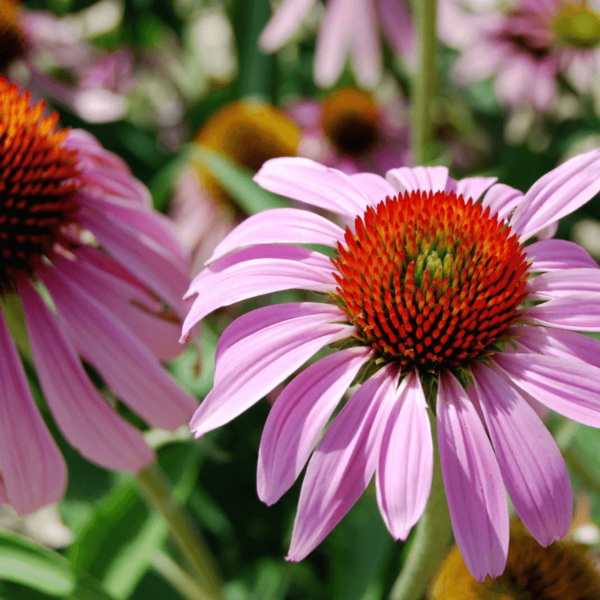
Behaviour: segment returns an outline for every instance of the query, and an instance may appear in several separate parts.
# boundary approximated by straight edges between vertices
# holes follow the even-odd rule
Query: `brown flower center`
[[[13,0],[2,0],[0,3],[0,73],[5,71],[12,61],[23,56],[26,52],[27,48],[27,44],[19,25],[20,9],[20,5]]]

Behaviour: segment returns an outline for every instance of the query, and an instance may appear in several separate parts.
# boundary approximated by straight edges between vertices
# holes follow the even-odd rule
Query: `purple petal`
[[[298,369],[317,352],[329,344],[352,336],[355,328],[341,323],[332,323],[332,315],[322,310],[324,305],[316,304],[294,304],[262,307],[246,315],[230,324],[223,336],[226,348],[218,347],[214,387],[193,416],[190,426],[197,438],[231,420],[252,406]]]
[[[385,36],[388,42],[397,54],[401,56],[410,66],[415,58],[416,43],[413,27],[413,20],[404,0],[377,0],[376,4],[379,12],[379,19]]]
[[[54,503],[61,499],[65,492],[67,481],[67,469],[63,458],[44,422],[31,395],[20,359],[1,311],[0,312],[0,412],[0,461],[3,485],[10,503],[20,515],[31,513],[48,504]]]
[[[396,192],[395,190],[386,179],[378,175],[370,173],[358,173],[356,174],[350,175],[351,180],[360,188],[369,199],[371,205],[376,205],[388,197],[392,198],[396,196]]]
[[[318,244],[335,247],[337,242],[344,242],[344,232],[340,227],[321,216],[308,211],[290,208],[268,210],[251,216],[235,228],[215,249],[207,264],[211,263],[232,251],[248,246],[260,244]]]
[[[362,215],[369,204],[369,200],[347,175],[335,169],[326,167],[314,161],[304,158],[277,158],[266,161],[254,177],[254,181],[263,188],[286,197],[315,206],[322,209],[353,218],[358,215]]]
[[[521,235],[521,241],[527,240],[543,228],[557,220],[571,213],[594,197],[600,190],[600,150],[596,149],[592,151],[576,156],[545,175],[535,183],[527,193],[524,201],[517,209],[510,223],[513,230]]]
[[[600,369],[578,360],[567,361],[562,358],[529,354],[506,353],[495,355],[494,360],[517,386],[536,400],[551,409],[569,418],[586,425],[600,427],[600,390],[598,384],[600,380]]]
[[[258,494],[261,500],[270,505],[276,502],[292,485],[304,467],[318,439],[342,397],[362,367],[372,354],[369,348],[357,347],[335,352],[310,366],[291,381],[278,397],[269,414],[263,430],[258,460],[257,479]]]
[[[32,287],[28,285],[20,290],[26,317],[28,331],[36,368],[45,397],[59,427],[68,441],[88,459],[108,469],[136,472],[154,460],[154,453],[146,444],[141,433],[114,412],[91,383],[72,347],[64,336],[51,312]]]
[[[402,382],[397,394],[398,398],[389,417],[382,439],[377,472],[377,495],[380,511],[388,528],[394,539],[406,540],[412,528],[422,515],[428,500],[431,487],[433,470],[433,443],[426,401],[417,371],[408,374]]]
[[[596,293],[582,293],[576,296],[566,296],[527,308],[526,314],[528,321],[559,328],[583,331],[600,331],[600,295]]]
[[[395,190],[400,193],[416,191],[431,192],[445,191],[448,181],[448,168],[439,166],[437,167],[404,167],[393,169],[387,172],[386,177]]]
[[[525,248],[526,256],[527,260],[532,260],[531,264],[530,271],[534,272],[539,271],[552,271],[564,269],[579,268],[598,268],[598,266],[592,257],[582,248],[573,242],[562,240],[549,239],[536,242]]]
[[[472,199],[474,202],[478,200],[490,186],[496,183],[497,179],[496,177],[473,177],[460,180],[455,180],[449,177],[445,190],[447,192],[453,192],[458,196],[462,195],[465,201]]]
[[[259,40],[259,46],[262,51],[266,53],[271,53],[276,51],[282,47],[292,36],[296,32],[305,16],[309,13],[315,3],[315,0],[284,0],[277,9],[261,33]]]
[[[361,87],[373,88],[378,82],[381,76],[383,58],[381,49],[377,18],[374,4],[372,0],[357,0],[353,10],[354,16],[354,32],[350,49],[352,57],[352,64],[357,82]]]
[[[546,546],[565,535],[570,526],[573,508],[573,495],[568,473],[560,451],[554,440],[535,412],[504,376],[477,362],[472,370],[478,396],[505,485],[521,520],[539,543]]]
[[[518,205],[522,202],[525,197],[523,193],[507,185],[501,183],[492,186],[483,198],[482,203],[483,208],[489,207],[491,216],[497,214],[500,221],[505,220]]]
[[[302,560],[322,541],[361,496],[373,476],[378,459],[380,443],[386,421],[397,395],[397,377],[393,366],[386,366],[361,386],[330,425],[310,460],[302,487],[290,548],[287,559],[294,561]]]
[[[577,268],[544,273],[527,282],[526,291],[529,292],[528,300],[550,300],[585,293],[600,293],[600,269]]]
[[[473,405],[457,379],[449,372],[441,372],[439,379],[437,410],[437,434],[443,478],[446,490],[450,515],[457,544],[471,574],[480,582],[488,575],[497,578],[504,570],[508,551],[509,531],[508,510],[505,492],[498,464],[484,428]]]
[[[152,426],[173,430],[187,422],[196,405],[195,400],[177,384],[163,369],[160,364],[141,341],[130,332],[126,326],[86,292],[85,281],[73,280],[53,268],[43,273],[42,278],[56,306],[61,326],[81,356],[97,369],[110,389]]]

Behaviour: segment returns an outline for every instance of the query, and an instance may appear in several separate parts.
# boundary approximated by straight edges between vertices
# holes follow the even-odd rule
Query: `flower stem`
[[[418,30],[419,58],[419,67],[415,77],[413,100],[413,124],[412,157],[415,166],[425,164],[428,155],[427,149],[432,133],[432,109],[435,93],[437,64],[436,60],[437,44],[436,19],[436,0],[415,0],[412,5]]]
[[[436,441],[434,418],[432,421],[432,431],[434,442],[434,466],[432,486],[429,499],[425,511],[416,528],[410,551],[390,594],[390,600],[419,600],[445,555],[451,538],[452,530],[440,465],[439,454]]]
[[[169,526],[172,539],[176,547],[183,556],[211,600],[220,600],[222,596],[221,584],[214,559],[196,527],[192,523],[185,509],[174,497],[169,483],[158,465],[154,463],[137,474],[136,478],[139,485],[154,506],[161,514]]]
[[[185,572],[173,559],[163,552],[159,551],[155,555],[152,560],[152,565],[156,572],[158,573],[176,589],[177,589],[186,600],[213,600],[214,597],[207,593],[198,582]]]

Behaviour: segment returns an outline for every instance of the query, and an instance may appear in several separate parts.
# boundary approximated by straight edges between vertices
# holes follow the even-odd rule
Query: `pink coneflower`
[[[463,82],[481,81],[493,77],[495,91],[501,101],[511,107],[529,104],[541,112],[548,112],[553,106],[557,91],[557,76],[562,72],[579,91],[589,91],[599,71],[600,59],[600,3],[596,0],[518,0],[511,2],[493,2],[484,8],[466,0],[446,0],[441,4],[440,33],[446,42],[463,51],[454,66],[454,74]]]
[[[600,427],[600,343],[570,330],[600,330],[600,270],[584,250],[567,240],[541,240],[525,246],[536,235],[589,200],[600,190],[600,149],[574,158],[543,177],[525,195],[490,178],[450,179],[446,167],[392,169],[385,178],[366,173],[349,176],[300,157],[269,160],[255,177],[260,186],[352,221],[345,231],[324,217],[297,208],[275,209],[254,215],[235,229],[215,250],[211,264],[193,282],[187,295],[199,294],[184,324],[184,334],[215,309],[252,297],[292,288],[322,293],[324,301],[279,304],[254,310],[233,322],[222,335],[216,354],[215,385],[190,422],[198,437],[238,416],[303,366],[314,354],[329,346],[333,351],[298,374],[276,400],[264,428],[258,460],[258,495],[271,505],[290,487],[308,461],[288,559],[301,560],[319,544],[358,499],[375,473],[380,511],[393,537],[405,539],[424,511],[432,480],[433,448],[428,407],[435,413],[442,471],[456,540],[474,577],[501,574],[506,561],[509,527],[505,486],[520,517],[540,544],[547,545],[568,531],[572,509],[572,490],[560,450],[529,403],[531,398],[579,422]],[[348,387],[359,381],[360,385],[319,438]],[[294,244],[317,244],[335,252],[333,257]]]
[[[357,81],[362,86],[373,87],[380,79],[382,68],[382,54],[380,42],[380,28],[394,52],[411,62],[414,58],[415,43],[410,13],[405,0],[328,0],[317,40],[314,69],[314,81],[321,87],[331,87],[340,77],[349,57]],[[262,32],[259,43],[262,50],[269,53],[280,49],[299,28],[303,20],[316,4],[316,0],[284,0]]]
[[[0,475],[0,502],[9,503],[22,515],[61,498],[66,484],[66,465],[34,402],[15,343],[31,358],[52,415],[66,439],[88,459],[106,468],[136,472],[154,459],[140,432],[118,415],[92,384],[79,357],[95,369],[115,396],[151,425],[172,430],[188,420],[196,404],[162,369],[158,360],[167,360],[177,355],[178,317],[184,308],[180,299],[188,283],[188,261],[162,216],[152,211],[149,193],[119,158],[104,149],[92,136],[82,131],[56,130],[58,115],[43,117],[44,103],[30,106],[30,95],[0,78],[0,253],[2,257],[0,272],[0,350]]]

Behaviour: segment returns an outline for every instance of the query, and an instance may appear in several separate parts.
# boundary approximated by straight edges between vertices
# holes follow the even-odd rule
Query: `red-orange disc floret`
[[[19,95],[18,87],[0,79],[0,291],[8,289],[19,275],[29,274],[43,257],[47,255],[59,238],[61,228],[72,221],[78,206],[74,198],[78,186],[76,182],[78,172],[75,161],[76,153],[65,149],[63,143],[69,130],[55,130],[59,114],[43,117],[44,107],[43,101],[30,107],[30,94],[26,91]]]
[[[424,371],[436,372],[441,367],[456,368],[493,351],[493,345],[506,337],[506,330],[518,318],[520,304],[524,300],[528,266],[521,246],[508,227],[480,205],[451,193],[412,192],[393,198],[388,198],[355,219],[355,233],[347,227],[344,244],[338,244],[339,255],[335,260],[338,301],[357,330],[360,341],[375,348],[381,358]]]

